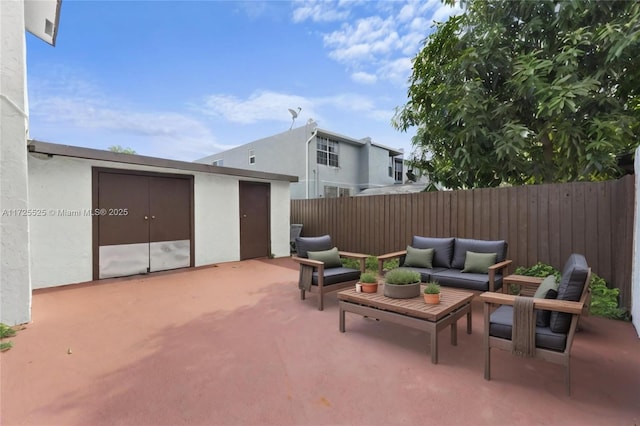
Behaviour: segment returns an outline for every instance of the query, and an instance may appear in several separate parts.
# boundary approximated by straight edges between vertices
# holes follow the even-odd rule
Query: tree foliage
[[[135,150],[129,147],[123,147],[119,145],[108,146],[108,150],[112,152],[122,153],[131,154],[136,154]]]
[[[434,32],[425,39],[423,48],[413,60],[407,103],[396,111],[392,124],[402,132],[416,126],[413,165],[427,172],[432,179],[450,188],[464,188],[500,185],[611,179],[621,175],[615,156],[630,152],[637,146],[640,127],[640,3],[635,1],[612,1],[580,0],[562,1],[542,0],[534,1],[512,0],[482,1],[472,0],[465,3],[467,12],[437,25]]]

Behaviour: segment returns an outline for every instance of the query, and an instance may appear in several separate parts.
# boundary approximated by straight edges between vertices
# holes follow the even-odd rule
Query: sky
[[[320,128],[358,139],[370,136],[373,142],[410,153],[413,131],[401,132],[390,126],[394,111],[406,103],[412,58],[422,49],[424,39],[433,31],[433,21],[443,21],[461,9],[443,5],[440,0],[406,1],[341,0],[335,1],[86,1],[63,0],[55,48],[27,33],[27,72],[30,120],[28,137],[41,141],[100,149],[116,145],[134,149],[138,154],[185,161],[190,161],[290,129],[314,120]],[[288,109],[301,110],[294,123]]]

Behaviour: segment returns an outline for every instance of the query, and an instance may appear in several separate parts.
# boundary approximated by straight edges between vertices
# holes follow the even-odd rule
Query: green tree
[[[615,156],[632,151],[637,144],[640,127],[640,3],[635,1],[572,0],[568,1],[539,0],[535,1],[515,0],[482,1],[472,0],[465,3],[465,13],[438,24],[413,61],[406,105],[397,109],[392,124],[402,132],[415,127],[413,166],[425,170],[432,180],[451,188],[463,188],[519,184],[610,179],[621,175]]]
[[[108,146],[108,150],[112,152],[122,153],[131,154],[136,154],[135,150],[129,147],[123,147],[119,145]]]

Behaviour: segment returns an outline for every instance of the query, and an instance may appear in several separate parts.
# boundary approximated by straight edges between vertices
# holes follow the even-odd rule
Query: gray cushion
[[[451,268],[451,257],[453,252],[454,242],[454,238],[440,238],[413,236],[411,247],[423,249],[432,248],[435,250],[432,265],[435,268]]]
[[[548,310],[536,309],[536,325],[542,327],[549,327],[550,323],[551,311]],[[543,298],[548,299],[557,299],[557,291],[553,288],[548,290]]]
[[[414,248],[410,246],[407,246],[407,253],[404,260],[402,266],[424,268],[431,269],[434,252],[433,248],[424,249]]]
[[[332,249],[334,247],[331,238],[329,235],[314,237],[296,237],[296,247],[297,255],[302,258],[308,258],[307,251],[323,251]]]
[[[557,300],[579,301],[582,294],[588,273],[588,266],[584,255],[574,253],[570,256],[565,265],[562,274],[560,283],[558,287],[558,291]],[[551,330],[557,333],[567,333],[570,327],[572,315],[567,313],[551,312],[550,325]]]
[[[510,340],[512,339],[513,307],[504,305],[494,311],[490,316],[490,324],[489,331],[490,335],[501,338]],[[565,348],[566,344],[566,334],[553,332],[549,327],[540,327],[536,327],[535,341],[536,347],[562,352]]]
[[[352,268],[338,267],[340,268],[335,268],[325,269],[324,274],[324,286],[355,280],[359,280],[360,276],[360,271]],[[318,285],[318,274],[315,270],[312,277],[312,285]]]
[[[466,256],[466,252],[469,251],[479,253],[496,253],[496,263],[503,262],[506,258],[507,246],[507,242],[503,240],[483,240],[471,239],[455,238],[453,256],[451,263],[451,267],[457,269],[464,269]]]
[[[464,273],[457,269],[449,269],[435,272],[431,275],[431,279],[445,286],[461,288],[480,291],[489,291],[489,281],[488,274],[470,273]],[[494,291],[500,289],[502,286],[502,274],[496,274],[494,284]]]
[[[407,267],[403,266],[399,268],[411,270],[420,273],[421,277],[421,282],[425,283],[430,281],[433,273],[444,271],[447,269],[441,268],[433,268],[429,269],[429,268]]]
[[[325,268],[330,268],[341,267],[342,265],[338,249],[335,247],[329,250],[319,251],[307,251],[308,259],[315,260],[323,262]]]

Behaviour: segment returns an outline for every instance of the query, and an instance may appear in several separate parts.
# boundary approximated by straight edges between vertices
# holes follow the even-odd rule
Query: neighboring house
[[[372,142],[370,138],[356,139],[318,128],[315,122],[311,121],[306,125],[248,143],[232,149],[196,160],[199,163],[289,175],[298,176],[299,182],[291,185],[291,199],[323,198],[329,198],[355,195],[368,188],[374,188],[404,183],[403,152]]]

